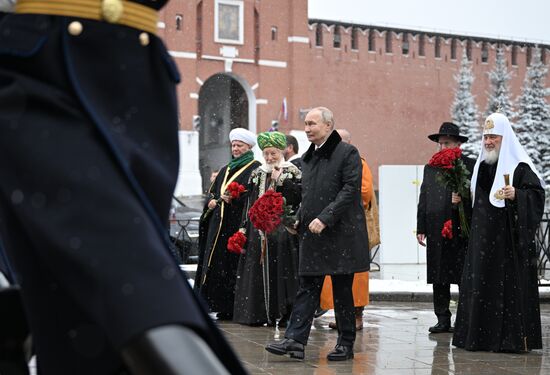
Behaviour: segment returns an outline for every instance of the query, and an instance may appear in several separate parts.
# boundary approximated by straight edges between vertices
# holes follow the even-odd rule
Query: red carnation
[[[454,161],[459,158],[462,154],[462,150],[458,147],[454,148],[450,148],[444,149],[434,154],[428,163],[431,166],[446,169],[450,169],[454,167]]]
[[[281,222],[281,217],[284,212],[283,205],[285,204],[281,193],[276,192],[272,190],[268,190],[260,197],[256,201],[249,210],[249,216],[251,221],[255,228],[262,231],[267,234],[276,229]]]
[[[451,221],[450,219],[445,222],[441,232],[443,238],[450,239],[454,238],[453,237],[452,224],[452,219]]]
[[[452,192],[455,192],[463,198],[467,198],[470,194],[469,188],[470,182],[468,177],[470,173],[461,158],[462,150],[458,147],[453,148],[446,148],[434,154],[428,163],[429,166],[437,168],[441,170],[436,177],[437,181],[446,187],[450,188]],[[458,205],[460,224],[460,235],[467,238],[469,235],[469,228],[464,209],[464,203],[462,200]],[[448,235],[453,236],[451,230]]]
[[[236,232],[228,239],[227,249],[230,252],[238,254],[242,254],[244,246],[247,240],[247,239],[244,233],[240,230]]]
[[[237,182],[231,182],[227,187],[225,195],[230,195],[232,199],[236,199],[239,198],[242,193],[246,191],[245,187]]]

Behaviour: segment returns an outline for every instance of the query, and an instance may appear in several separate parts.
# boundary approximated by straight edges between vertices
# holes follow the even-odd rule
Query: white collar
[[[327,137],[327,140],[324,141],[321,145],[317,146],[316,144],[315,149],[316,150],[317,150],[323,146],[325,144],[328,139]]]
[[[292,161],[300,158],[301,157],[297,154],[296,154],[292,156],[287,160],[285,161],[290,162]]]

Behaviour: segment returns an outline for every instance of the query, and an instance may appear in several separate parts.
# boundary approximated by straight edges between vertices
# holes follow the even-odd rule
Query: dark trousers
[[[434,311],[439,323],[446,324],[450,324],[451,316],[452,315],[449,309],[450,299],[451,295],[450,290],[450,284],[437,284],[433,283],[433,297]]]
[[[322,287],[323,286],[324,276],[301,276],[299,282],[299,287],[294,306],[290,319],[289,325],[285,333],[286,338],[293,339],[305,345],[307,344],[315,311],[318,306]],[[356,334],[355,323],[355,312],[352,289],[353,280],[354,274],[348,275],[332,275],[334,306],[337,324],[338,334],[337,345],[353,346]]]

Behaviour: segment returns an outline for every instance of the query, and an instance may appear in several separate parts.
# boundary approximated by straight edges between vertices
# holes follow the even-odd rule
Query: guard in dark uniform
[[[0,16],[0,235],[20,284],[41,375],[86,374],[118,374],[243,373],[243,368],[196,298],[169,252],[165,224],[178,171],[177,116],[175,85],[179,80],[178,72],[160,39],[155,36],[158,11],[167,1],[139,0],[18,0],[14,13]],[[180,350],[176,355],[168,355],[167,350]]]

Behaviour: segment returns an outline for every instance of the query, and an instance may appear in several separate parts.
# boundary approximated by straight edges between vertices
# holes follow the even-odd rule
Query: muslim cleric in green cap
[[[281,150],[285,149],[287,145],[286,141],[286,137],[283,133],[276,131],[271,132],[266,132],[260,133],[257,137],[257,142],[260,149],[263,150],[268,147],[274,147]]]
[[[283,196],[289,215],[272,231],[266,234],[254,227],[251,220],[245,219],[241,227],[247,238],[246,247],[241,254],[237,270],[233,317],[235,323],[254,326],[264,325],[284,327],[289,319],[298,287],[298,275],[297,271],[298,259],[297,235],[292,227],[295,221],[294,217],[301,200],[301,171],[292,163],[285,161],[283,151],[286,147],[286,137],[282,132],[261,132],[257,137],[257,143],[262,151],[264,163],[252,172],[248,189],[246,207],[252,207],[254,203],[268,191],[273,190]]]

